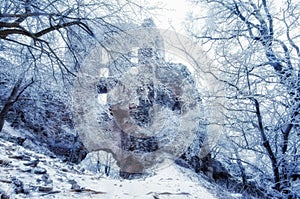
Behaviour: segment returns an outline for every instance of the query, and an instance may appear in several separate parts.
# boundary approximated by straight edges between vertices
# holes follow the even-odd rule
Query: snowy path
[[[83,172],[79,166],[64,163],[58,159],[49,157],[29,150],[10,142],[0,139],[0,192],[4,193],[11,198],[78,198],[86,199],[84,198],[127,199],[131,199],[135,198],[142,199],[154,199],[173,198],[183,199],[186,198],[213,199],[217,198],[201,185],[201,178],[188,169],[181,168],[175,164],[171,163],[167,167],[157,170],[155,175],[142,179],[128,180],[118,179],[114,179],[98,176],[89,172]],[[39,161],[36,166],[33,161],[39,159]]]

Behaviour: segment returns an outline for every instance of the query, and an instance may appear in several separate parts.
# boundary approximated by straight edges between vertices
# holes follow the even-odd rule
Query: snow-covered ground
[[[51,157],[35,152],[13,143],[0,139],[0,190],[2,194],[4,193],[11,198],[110,198],[114,199],[119,198],[126,199],[139,198],[143,199],[150,198],[155,199],[172,198],[194,198],[213,199],[218,198],[212,193],[213,189],[209,190],[208,182],[188,169],[182,168],[172,162],[166,167],[157,170],[154,175],[144,178],[129,180],[107,177],[84,170],[81,166],[63,162],[55,157]],[[13,129],[6,129],[6,133]]]

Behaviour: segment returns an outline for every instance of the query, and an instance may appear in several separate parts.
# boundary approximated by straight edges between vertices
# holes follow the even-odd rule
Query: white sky
[[[189,9],[189,5],[187,1],[188,0],[154,0],[150,2],[154,5],[158,5],[163,7],[166,9],[157,14],[155,19],[154,17],[155,24],[156,22],[157,27],[165,29],[168,29],[174,27],[176,31],[178,31],[183,34],[183,29],[182,27],[186,14]]]

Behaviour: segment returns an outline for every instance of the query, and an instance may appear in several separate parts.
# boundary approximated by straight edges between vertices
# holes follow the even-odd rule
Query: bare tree
[[[72,60],[78,61],[78,52],[71,47],[72,41],[69,40],[68,33],[77,31],[77,36],[82,38],[81,42],[84,46],[87,40],[98,42],[94,32],[106,29],[102,32],[114,31],[119,28],[113,24],[128,21],[132,15],[129,11],[137,8],[140,9],[139,5],[126,0],[101,1],[95,0],[88,1],[70,0],[65,1],[61,0],[4,0],[0,2],[0,42],[1,44],[0,55],[2,59],[9,60],[10,64],[0,65],[1,73],[9,67],[11,68],[11,74],[16,77],[10,85],[11,91],[0,112],[0,131],[2,130],[5,118],[9,110],[25,90],[35,82],[44,83],[48,83],[52,81],[58,81],[58,84],[66,82],[70,76],[75,76],[74,71],[67,62],[65,55],[66,51],[71,52]]]
[[[292,178],[298,175],[299,169],[299,153],[298,149],[300,144],[299,131],[300,88],[299,83],[300,51],[299,47],[300,37],[298,30],[300,26],[299,21],[300,13],[298,12],[300,4],[289,0],[275,2],[264,0],[255,1],[229,0],[222,1],[216,0],[194,0],[195,5],[207,6],[208,12],[204,11],[192,14],[190,20],[189,33],[206,47],[215,61],[219,66],[221,76],[214,76],[220,81],[226,84],[227,100],[225,104],[225,125],[228,139],[231,144],[231,149],[223,149],[224,153],[237,154],[230,159],[236,162],[235,167],[239,168],[245,184],[254,170],[263,182],[259,184],[266,186],[273,184],[275,190],[282,194],[289,194],[294,196]],[[206,21],[204,29],[199,28],[202,22]],[[272,179],[268,178],[269,173]]]

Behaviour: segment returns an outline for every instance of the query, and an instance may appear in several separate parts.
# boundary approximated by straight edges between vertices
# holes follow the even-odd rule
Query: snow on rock
[[[0,194],[1,198],[9,197],[10,198],[92,198],[121,199],[143,198],[148,199],[178,198],[182,199],[187,198],[212,199],[217,198],[209,190],[202,185],[200,178],[190,170],[182,168],[175,164],[170,162],[169,166],[156,170],[154,175],[143,178],[131,180],[127,180],[116,178],[104,177],[99,174],[92,173],[83,169],[78,165],[65,163],[58,159],[41,154],[24,148],[12,142],[6,141],[0,137]],[[13,129],[6,129],[6,131],[13,131]]]

